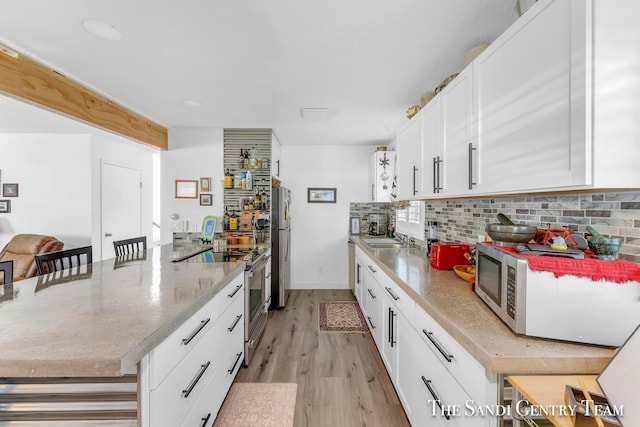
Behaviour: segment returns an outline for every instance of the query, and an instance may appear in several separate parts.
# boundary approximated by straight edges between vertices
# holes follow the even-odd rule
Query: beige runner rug
[[[319,321],[319,332],[344,332],[348,333],[361,332],[367,332],[368,328],[364,317],[358,305],[357,301],[345,301],[341,302],[335,301],[329,302],[320,302],[318,311]]]
[[[289,427],[293,426],[297,387],[296,383],[240,383],[233,384],[214,423],[214,427]]]

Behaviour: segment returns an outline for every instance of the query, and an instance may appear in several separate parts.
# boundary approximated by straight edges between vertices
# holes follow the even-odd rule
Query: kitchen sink
[[[403,247],[407,246],[399,240],[394,238],[363,238],[362,241],[369,246],[373,248],[397,248]]]

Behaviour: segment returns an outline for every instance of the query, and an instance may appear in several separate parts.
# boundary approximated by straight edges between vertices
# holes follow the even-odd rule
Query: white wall
[[[19,183],[19,198],[2,198],[11,201],[11,213],[0,213],[0,247],[4,246],[15,234],[28,233],[52,235],[65,243],[65,249],[91,244],[91,202],[92,198],[90,153],[91,147],[90,134],[0,134],[0,182],[5,183]]]
[[[281,175],[282,185],[292,190],[292,206],[291,210],[292,226],[291,285],[293,289],[337,289],[348,288],[348,252],[347,245],[350,202],[367,201],[368,179],[368,164],[371,154],[375,151],[375,147],[333,146],[298,146],[282,145]],[[328,187],[337,189],[337,204],[307,203],[307,187]]]
[[[189,231],[200,231],[203,218],[208,215],[214,215],[219,216],[215,231],[222,231],[223,199],[223,192],[222,181],[224,172],[223,167],[223,128],[178,128],[169,130],[169,150],[161,153],[162,170],[161,175],[161,243],[168,243],[172,241],[172,233],[180,221],[188,221]],[[213,196],[213,206],[200,206],[199,199],[176,199],[174,191],[175,185],[175,180],[198,180],[202,177],[210,177]],[[180,217],[178,221],[174,221],[170,218],[173,213],[177,213]]]

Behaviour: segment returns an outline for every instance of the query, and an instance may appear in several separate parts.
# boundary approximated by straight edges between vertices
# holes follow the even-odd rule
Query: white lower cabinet
[[[487,373],[483,366],[472,356],[424,310],[390,277],[369,257],[357,248],[362,269],[363,300],[360,305],[368,321],[371,332],[385,366],[408,418],[414,426],[493,427],[498,425],[497,417],[486,414],[487,408],[496,407],[498,395],[497,375]]]
[[[365,310],[364,314],[369,325],[370,331],[379,351],[381,351],[384,330],[383,329],[383,302],[380,288],[371,271],[371,264],[367,264],[363,269],[363,287],[362,291],[364,296],[365,303],[364,310]]]
[[[234,279],[190,319],[184,323],[191,326],[187,329],[180,327],[140,361],[140,426],[168,426],[195,425],[205,427],[211,426],[238,370],[242,363],[244,347],[244,292],[240,291],[244,285],[244,272],[240,271]],[[186,348],[175,349],[178,344]],[[167,361],[173,361],[173,365],[169,366]]]

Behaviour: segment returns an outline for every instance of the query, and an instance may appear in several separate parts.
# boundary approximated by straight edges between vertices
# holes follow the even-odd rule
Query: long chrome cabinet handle
[[[374,299],[376,298],[375,294],[373,294],[372,290],[369,288],[367,288],[367,290],[371,297]]]
[[[468,182],[468,190],[472,190],[474,185],[476,185],[476,184],[473,180],[473,151],[477,150],[473,146],[471,142],[468,145],[468,175],[469,173]]]
[[[434,194],[437,193],[437,164],[436,157],[433,157],[433,192]]]
[[[236,355],[236,359],[231,369],[229,370],[228,371],[229,374],[232,374],[234,371],[239,361],[242,356],[243,353],[241,352]]]
[[[441,410],[445,418],[448,420],[450,419],[449,411],[447,410],[443,410],[443,405],[435,390],[431,385],[432,381],[431,380],[427,380],[424,376],[421,376],[421,378],[428,390],[431,395],[432,395],[433,399],[437,404]]]
[[[416,173],[418,170],[419,169],[415,167],[417,166],[413,166],[413,195],[417,194],[416,183]]]
[[[367,318],[372,329],[375,329],[376,328],[373,324],[370,316],[367,316]]]
[[[209,360],[206,364],[201,365],[201,366],[198,372],[194,378],[187,387],[187,388],[182,391],[182,397],[187,398],[193,390],[211,363]]]
[[[188,345],[209,322],[212,319],[208,318],[206,320],[202,320],[200,324],[194,329],[188,337],[182,339],[182,340],[183,345]]]
[[[239,290],[243,287],[242,283],[240,286],[239,284],[231,294],[228,294],[228,297],[231,298],[237,293],[239,292]]]
[[[439,156],[437,156],[436,161],[437,171],[436,175],[437,183],[435,190],[436,193],[440,193],[440,192],[443,188],[441,185],[441,174],[440,167],[443,162],[443,158],[442,160]]]
[[[385,288],[387,291],[395,301],[399,300],[400,298],[397,296],[395,294],[389,287],[385,287]]]
[[[206,427],[207,424],[210,419],[212,414],[210,413],[208,413],[206,417],[201,418],[202,423],[201,423],[200,427]]]
[[[422,331],[447,361],[451,363],[454,357],[453,355],[446,351],[440,343],[434,337],[432,332],[427,332],[424,328]]]
[[[238,315],[232,325],[228,328],[228,332],[232,332],[235,328],[238,323],[242,317],[243,315],[241,314],[239,315]]]

